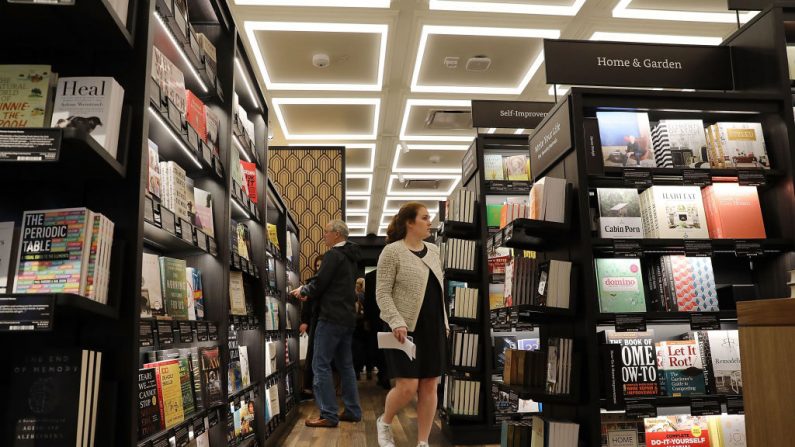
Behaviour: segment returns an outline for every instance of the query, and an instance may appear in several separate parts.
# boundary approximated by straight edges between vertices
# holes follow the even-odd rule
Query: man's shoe
[[[382,419],[384,415],[382,415],[377,418],[377,438],[379,447],[395,447],[394,437],[392,430],[391,425],[384,423]]]
[[[356,418],[352,415],[348,413],[344,412],[342,412],[339,416],[339,421],[346,422],[360,422],[362,418]]]
[[[315,419],[305,419],[305,426],[315,428],[333,428],[337,427],[337,423],[334,423],[328,420],[321,418]]]

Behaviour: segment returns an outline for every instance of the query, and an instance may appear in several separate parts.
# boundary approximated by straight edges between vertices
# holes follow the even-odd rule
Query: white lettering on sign
[[[616,67],[630,67],[630,59],[609,59],[605,57],[597,57],[597,66]]]
[[[629,68],[645,68],[663,70],[684,70],[683,63],[678,61],[673,61],[667,58],[659,60],[648,58],[641,60],[637,58],[629,59],[618,59],[603,57],[597,57],[597,66],[604,67]]]
[[[501,109],[500,112],[500,117],[508,117],[531,118],[541,118],[545,117],[548,113],[544,112],[523,111],[512,109]]]

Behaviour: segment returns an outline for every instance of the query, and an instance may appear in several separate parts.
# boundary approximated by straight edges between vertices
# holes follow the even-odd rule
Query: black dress
[[[399,378],[432,378],[441,376],[444,370],[446,357],[446,336],[444,322],[444,307],[442,301],[442,292],[434,273],[429,271],[423,302],[414,331],[408,332],[416,346],[416,357],[413,361],[402,351],[394,349],[383,350],[390,373],[390,377]],[[428,248],[424,247],[422,251],[413,253],[421,258],[427,254]]]

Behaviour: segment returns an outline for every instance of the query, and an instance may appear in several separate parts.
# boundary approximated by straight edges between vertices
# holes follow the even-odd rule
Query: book
[[[645,236],[651,238],[668,238],[675,239],[698,238],[709,239],[709,232],[700,188],[696,186],[667,186],[655,185],[640,194],[641,212]]]
[[[219,157],[220,155],[220,151],[219,130],[221,125],[219,115],[209,106],[205,106],[204,110],[205,112],[206,138],[206,142],[209,146],[214,156]]]
[[[159,257],[159,263],[160,267],[161,289],[163,296],[164,306],[166,315],[177,320],[188,320],[188,313],[189,299],[186,286],[186,264],[185,260],[166,257]]]
[[[186,171],[178,164],[172,161],[161,161],[160,166],[162,195],[161,200],[162,205],[173,212],[176,218],[181,218],[189,222],[193,221],[189,214],[188,195],[187,190],[188,184]]]
[[[652,140],[648,113],[596,111],[598,123],[604,167],[655,167],[656,163]]]
[[[11,262],[11,251],[14,240],[14,230],[15,222],[11,221],[6,222],[0,222],[0,293],[5,293],[8,285],[8,278]]]
[[[214,237],[214,229],[213,206],[212,197],[211,193],[199,188],[195,187],[193,188],[196,212],[195,213],[194,225],[199,229],[210,237]]]
[[[158,396],[158,402],[162,423],[165,428],[170,428],[184,421],[184,413],[182,389],[179,360],[165,360],[162,361],[144,364],[144,368],[154,368],[156,373]]]
[[[641,216],[640,201],[637,189],[631,188],[597,188],[597,195],[599,210],[599,235],[603,238],[614,238],[627,239],[644,237],[643,224]]]
[[[603,414],[601,416],[601,447],[638,447],[645,446],[645,442],[642,437],[644,434],[644,425],[642,420],[627,417],[623,414]]]
[[[152,140],[148,140],[148,167],[147,188],[147,192],[151,195],[159,199],[161,196],[161,186],[160,165],[158,147]]]
[[[205,104],[190,90],[186,90],[186,114],[185,118],[188,125],[198,134],[199,138],[203,141],[207,141],[207,129],[205,108]]]
[[[49,122],[48,116],[51,112],[49,105],[50,89],[57,77],[49,65],[0,65],[0,128],[23,128],[46,127]]]
[[[67,208],[47,210],[27,211],[23,212],[21,233],[17,259],[17,265],[13,293],[62,293],[85,294],[91,242],[93,217],[91,211],[86,208]]]
[[[703,120],[661,120],[652,132],[657,167],[668,168],[710,168],[704,125]]]
[[[201,33],[196,33],[196,37],[200,48],[203,54],[203,60],[205,64],[213,73],[217,73],[217,57],[216,48],[210,40],[205,34]]]
[[[270,376],[272,374],[276,372],[277,358],[277,346],[276,342],[272,341],[267,341],[266,344],[265,368],[265,372],[266,376]]]
[[[61,77],[58,82],[51,122],[51,126],[61,128],[73,128],[87,132],[114,158],[116,158],[120,132],[120,125],[124,95],[124,90],[113,77]]]
[[[184,74],[178,69],[176,65],[172,62],[155,46],[153,46],[153,56],[151,72],[151,76],[161,89],[161,98],[166,98],[173,103],[176,110],[183,114],[186,112],[186,92],[184,78]]]
[[[163,429],[164,427],[161,422],[158,402],[158,398],[156,372],[154,368],[145,368],[139,370],[138,375],[137,389],[138,397],[138,439],[145,438]]]
[[[527,155],[516,155],[512,156],[508,156],[504,157],[505,171],[507,180],[522,181],[530,181],[530,175]]]
[[[267,223],[267,233],[268,241],[272,243],[279,250],[278,228],[275,224]]]
[[[745,415],[722,415],[718,416],[711,416],[707,417],[710,435],[713,447],[747,447],[745,424]]]
[[[668,396],[678,397],[706,393],[704,371],[697,341],[693,340],[670,340],[660,342],[656,345],[659,349],[658,357],[658,374]]]
[[[196,268],[188,267],[186,270],[186,279],[188,290],[188,294],[189,300],[192,300],[196,320],[205,320],[205,311],[202,278],[202,271]]]
[[[660,446],[673,445],[685,447],[710,447],[710,436],[706,417],[701,416],[679,415],[674,416],[661,416],[654,418],[648,418],[644,419],[645,429],[646,446]]]
[[[708,346],[708,351],[706,355],[706,367],[709,380],[713,387],[712,392],[723,395],[742,395],[743,387],[738,330],[722,330],[720,331],[699,331],[697,337],[700,346]]]
[[[738,122],[719,122],[711,127],[716,154],[718,159],[716,164],[713,160],[712,166],[718,168],[759,168],[770,169],[770,163],[766,149],[762,125],[761,123]]]
[[[658,376],[653,329],[642,332],[619,332],[612,330],[607,330],[599,333],[602,344],[615,344],[621,346],[620,360],[621,373],[618,378],[621,382],[621,389],[623,396],[627,398],[657,396],[659,389],[657,380]]]
[[[505,180],[505,168],[503,162],[503,156],[499,154],[484,154],[484,177],[486,181],[501,180]]]
[[[685,312],[713,312],[719,310],[715,278],[712,266],[711,258],[703,257],[665,256],[665,260],[670,263],[671,274],[668,280],[671,284],[676,306],[674,310]]]
[[[203,400],[207,408],[215,406],[222,403],[223,399],[220,374],[221,360],[219,354],[219,348],[215,346],[213,347],[207,347],[199,348],[201,371],[201,377],[203,393]]]
[[[255,163],[241,160],[240,163],[244,181],[243,186],[248,194],[249,199],[254,203],[257,203],[258,196],[257,183],[257,172]]]
[[[161,286],[160,263],[158,255],[143,252],[142,257],[141,310],[141,318],[147,318],[165,315]]]
[[[246,302],[244,286],[242,275],[242,272],[236,271],[230,271],[229,288],[230,310],[230,315],[246,315]]]
[[[242,344],[239,348],[240,365],[242,386],[247,387],[250,383],[249,361],[247,347]]]
[[[640,260],[636,258],[599,258],[595,260],[596,266],[597,282],[600,312],[605,313],[646,312],[646,305]]]
[[[757,189],[753,186],[742,186],[737,183],[715,183],[702,189],[702,195],[709,234],[710,238],[749,239],[766,239],[766,234]]]

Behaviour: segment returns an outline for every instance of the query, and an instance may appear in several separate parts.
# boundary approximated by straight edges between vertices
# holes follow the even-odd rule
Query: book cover
[[[718,429],[715,431],[720,441],[720,447],[747,447],[745,424],[745,415],[725,415],[709,417],[710,433],[713,438],[713,444],[714,446],[713,424],[716,424]]]
[[[661,120],[654,133],[655,141],[655,153],[658,167],[685,168],[710,168],[703,120]]]
[[[153,141],[148,140],[148,166],[147,189],[148,192],[159,199],[161,196],[161,184],[160,165],[158,147]]]
[[[640,201],[637,189],[631,188],[597,188],[597,195],[599,210],[599,233],[602,238],[614,238],[627,239],[644,237],[643,225],[641,216]]]
[[[46,127],[47,104],[51,81],[55,74],[51,72],[51,65],[0,65],[0,128],[13,128]]]
[[[11,260],[10,261],[12,247],[14,238],[14,230],[15,222],[11,221],[6,222],[0,222],[0,293],[5,293],[8,285],[8,278]]]
[[[243,185],[247,192],[250,199],[253,203],[257,203],[258,196],[257,185],[257,172],[255,163],[241,160],[240,163],[244,181]]]
[[[138,398],[138,435],[139,439],[145,438],[165,428],[161,423],[158,399],[156,372],[154,368],[139,369],[137,386]]]
[[[236,271],[230,271],[229,288],[230,310],[230,315],[246,315],[246,309],[244,285],[242,276],[242,272]]]
[[[168,98],[179,112],[184,114],[186,111],[186,92],[183,73],[178,69],[176,65],[172,62],[155,46],[153,48],[153,57],[151,73],[151,77],[155,79],[161,90],[161,96]]]
[[[113,77],[64,77],[59,79],[56,93],[51,122],[51,127],[66,128],[74,128],[89,133],[112,157],[116,158],[120,129],[120,123],[124,94],[124,90]]]
[[[736,330],[722,330],[720,331],[706,331],[709,347],[709,360],[711,364],[709,368],[709,372],[717,394],[728,395],[742,395],[743,389],[738,331]],[[705,333],[700,331],[699,337]]]
[[[149,253],[143,253],[142,257],[141,310],[141,317],[144,318],[155,316],[165,315],[161,286],[160,265],[159,256]]]
[[[219,133],[220,125],[220,118],[209,106],[205,106],[204,111],[205,111],[206,141],[215,156],[220,156],[220,151]]]
[[[515,155],[513,156],[508,156],[504,158],[505,169],[506,175],[508,180],[521,181],[530,181],[530,175],[527,155]]]
[[[183,400],[180,367],[179,361],[175,360],[166,360],[158,362],[145,364],[143,368],[155,368],[158,388],[158,394],[160,405],[161,418],[165,428],[170,428],[184,420]]]
[[[161,176],[163,197],[161,197],[162,205],[174,212],[175,216],[186,220],[190,222],[192,220],[189,214],[188,204],[187,183],[187,175],[183,168],[178,164],[172,161],[160,163]]]
[[[766,150],[765,142],[761,123],[733,122],[718,122],[716,126],[716,140],[722,155],[726,168],[759,168],[770,169],[770,163]]]
[[[83,415],[88,412],[86,399],[87,389],[92,386],[88,378],[91,353],[86,350],[73,349],[71,350],[48,350],[36,352],[29,352],[14,357],[8,367],[8,394],[6,400],[6,423],[13,436],[11,445],[15,447],[35,447],[45,445],[41,440],[55,437],[63,442],[54,441],[46,445],[61,446],[80,445],[85,434],[83,422]]]
[[[65,293],[84,294],[87,281],[88,259],[90,255],[91,213],[86,207],[35,211],[25,211],[22,220],[22,227],[17,262],[16,278],[14,286],[14,293]]]
[[[186,264],[185,260],[166,257],[159,257],[160,267],[161,287],[166,315],[178,320],[188,320],[188,300],[186,284]]]
[[[227,389],[229,394],[235,393],[242,388],[242,378],[239,360],[234,360],[229,362],[227,373],[228,386]]]
[[[201,140],[207,141],[207,129],[206,120],[205,105],[191,90],[186,90],[186,121],[196,132]]]
[[[636,258],[597,258],[596,263],[597,282],[600,312],[605,313],[646,312],[646,305],[640,260]]]
[[[204,394],[204,400],[205,404],[208,408],[222,403],[223,399],[221,385],[219,348],[215,345],[214,347],[200,348],[199,350],[201,369],[201,377]]]
[[[600,426],[601,430],[601,447],[638,447],[645,446],[645,441],[643,437],[645,427],[642,419],[628,418],[625,414],[609,413],[603,413],[601,416],[601,422]]]
[[[277,385],[273,385],[268,388],[268,393],[270,405],[271,413],[271,417],[276,416],[280,414],[279,395],[279,390]]]
[[[247,347],[242,345],[239,348],[240,365],[241,373],[241,377],[242,387],[247,387],[250,383],[249,359],[248,354]]]
[[[710,439],[708,427],[707,418],[702,416],[678,415],[674,416],[664,416],[653,418],[648,418],[644,419],[645,429],[646,446],[667,446],[690,447],[710,447]]]
[[[708,224],[709,237],[714,238],[745,239],[766,239],[766,234],[757,190],[756,186],[742,186],[737,183],[714,183],[701,191]]]
[[[654,330],[649,330],[642,332],[619,332],[612,330],[602,332],[603,342],[610,344],[616,344],[621,346],[621,380],[624,398],[651,396],[657,396],[658,392],[656,351],[654,341]]]
[[[495,370],[501,370],[505,367],[506,352],[507,350],[518,349],[516,336],[494,336],[494,350],[493,348]]]
[[[501,180],[505,180],[503,158],[501,154],[484,154],[484,172],[486,181]]]
[[[709,238],[709,232],[700,188],[696,186],[667,186],[655,185],[643,192],[640,198],[645,199],[648,213],[647,218],[643,223],[645,232],[659,238],[683,239],[688,238]]]
[[[179,366],[179,371],[180,383],[182,398],[183,413],[186,415],[192,414],[195,410],[195,402],[193,394],[193,384],[191,378],[191,369],[188,357],[184,356],[177,357],[177,359]]]
[[[194,225],[207,235],[214,237],[214,228],[213,209],[212,194],[199,188],[194,187],[194,195],[196,211],[196,215]]]
[[[278,230],[276,225],[274,224],[268,223],[267,226],[267,231],[268,241],[269,241],[279,250]]]
[[[186,270],[186,279],[188,287],[189,298],[193,300],[193,304],[195,315],[197,320],[201,320],[205,319],[204,300],[202,278],[201,270],[188,267]]]
[[[667,395],[677,397],[698,394],[705,394],[705,387],[704,370],[697,342],[693,340],[671,340],[658,343],[659,350],[658,357],[658,372],[660,379],[665,385],[665,391]]]
[[[596,111],[598,123],[600,139],[602,146],[602,157],[605,167],[656,167],[654,149],[653,151],[649,118],[647,113],[622,112],[612,112]]]
[[[684,312],[710,312],[719,310],[715,279],[712,267],[711,258],[701,257],[667,256],[671,263],[674,291],[678,310]]]

